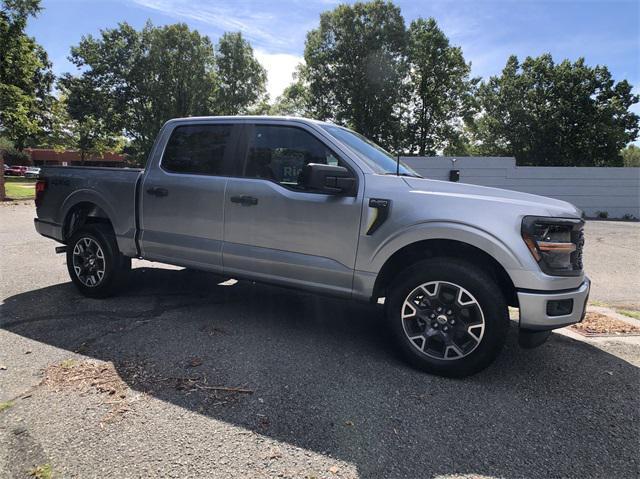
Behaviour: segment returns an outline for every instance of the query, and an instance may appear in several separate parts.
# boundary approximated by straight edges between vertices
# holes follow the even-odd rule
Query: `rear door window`
[[[179,126],[175,128],[168,142],[163,155],[161,165],[164,170],[174,173],[222,176],[231,176],[238,170],[234,155],[234,125],[226,124],[210,124],[208,125],[191,125]]]

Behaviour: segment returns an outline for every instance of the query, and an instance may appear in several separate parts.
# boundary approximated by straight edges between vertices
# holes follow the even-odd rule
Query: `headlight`
[[[576,276],[581,274],[583,267],[582,263],[583,231],[584,221],[580,219],[557,218],[526,216],[522,222],[522,236],[533,256],[539,264],[543,272],[551,275],[568,276]]]

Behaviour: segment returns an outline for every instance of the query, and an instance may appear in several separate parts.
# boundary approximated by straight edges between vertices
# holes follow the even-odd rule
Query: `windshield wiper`
[[[398,173],[398,174],[395,172],[386,172],[385,175],[401,176],[417,178],[425,178],[417,174],[413,174],[402,172]]]

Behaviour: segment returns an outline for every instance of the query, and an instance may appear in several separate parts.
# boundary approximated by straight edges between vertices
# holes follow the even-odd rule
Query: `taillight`
[[[35,189],[35,203],[36,207],[39,207],[41,203],[43,195],[46,189],[46,181],[42,179],[41,179],[36,182]]]

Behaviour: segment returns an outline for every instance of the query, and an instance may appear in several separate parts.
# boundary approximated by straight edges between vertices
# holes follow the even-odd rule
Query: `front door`
[[[215,271],[222,271],[222,255],[224,204],[224,193],[228,175],[236,173],[235,168],[240,166],[235,157],[235,147],[238,127],[231,124],[212,123],[176,126],[172,133],[158,165],[152,165],[143,181],[140,208],[141,247],[144,258],[186,266],[191,265]]]
[[[247,125],[244,136],[246,143],[246,159],[242,178],[229,178],[225,198],[225,215],[223,257],[225,274],[242,276],[346,295],[351,294],[362,206],[362,187],[356,189],[350,197],[306,192],[298,180],[299,174],[306,163],[338,164],[353,169],[328,148],[310,129],[274,124]]]

